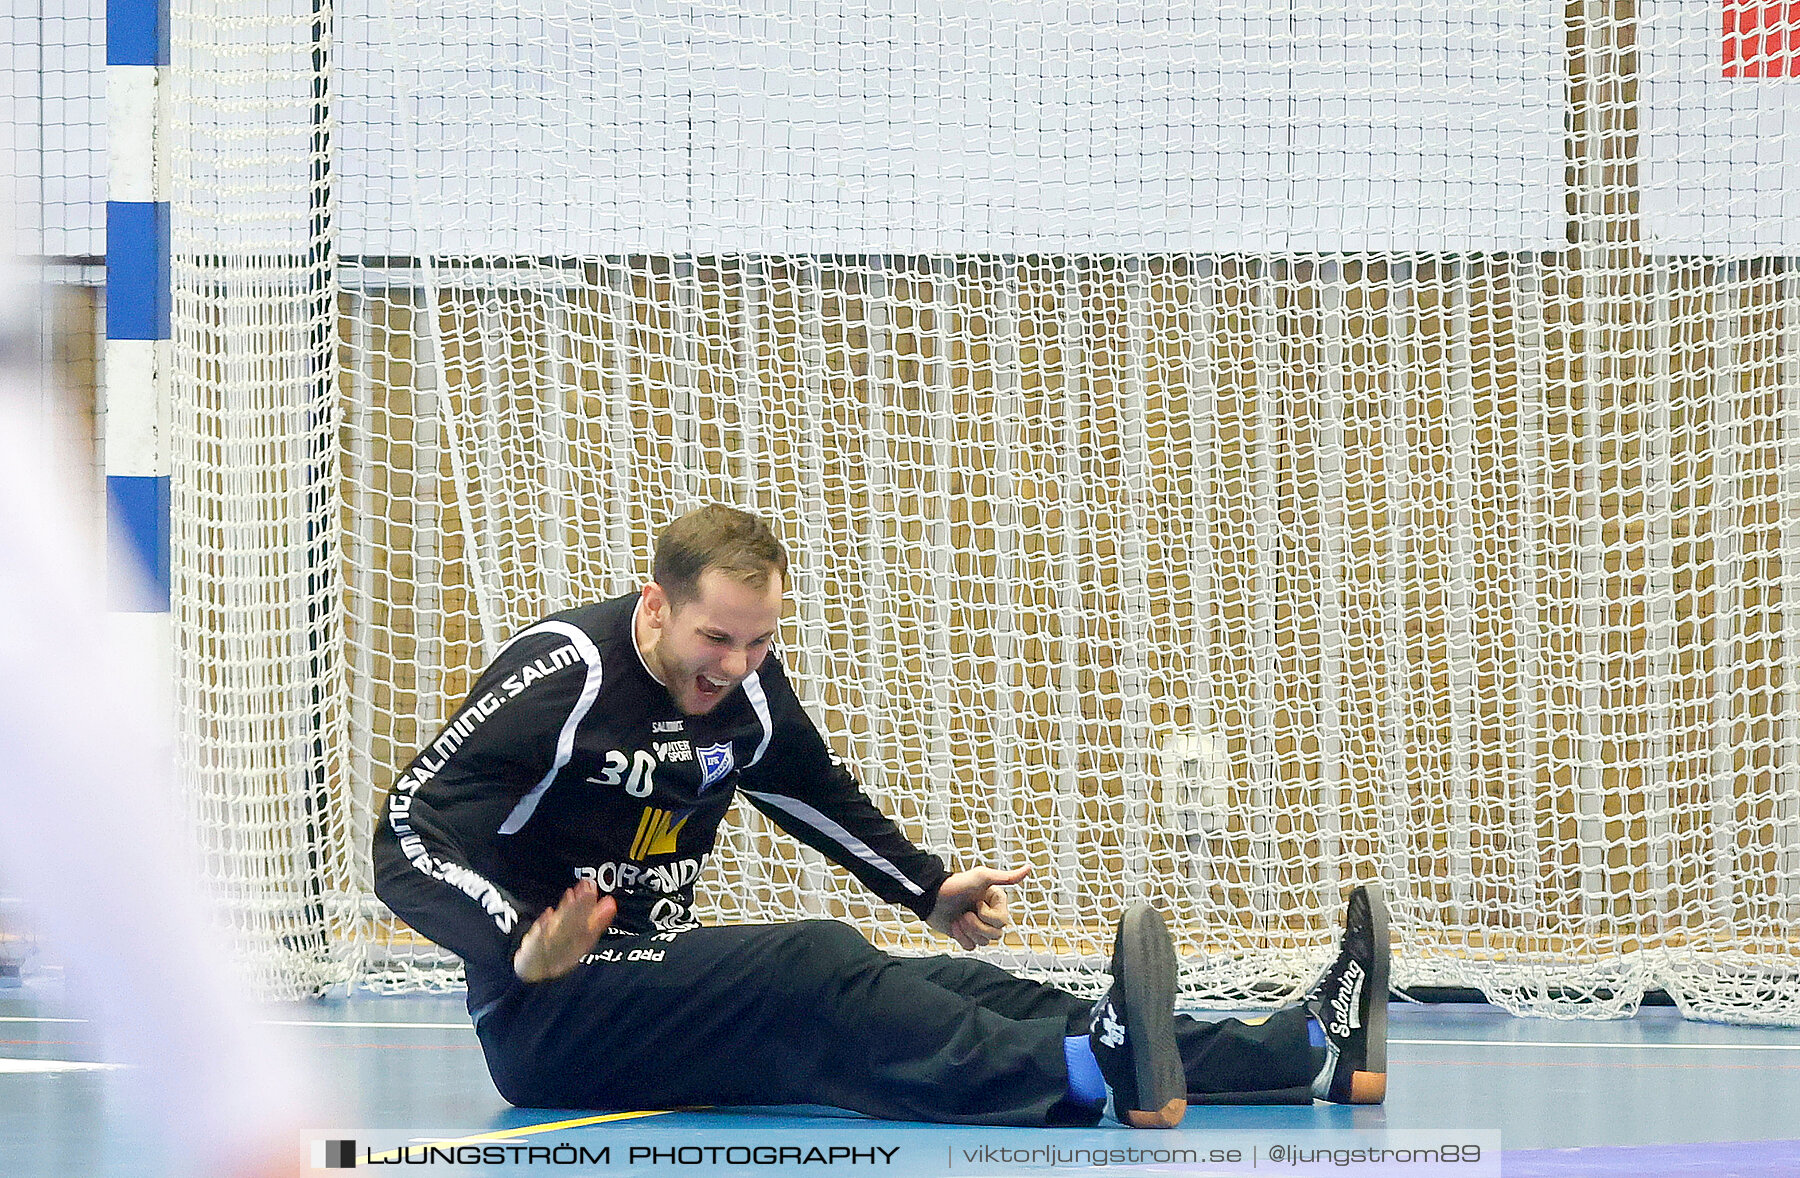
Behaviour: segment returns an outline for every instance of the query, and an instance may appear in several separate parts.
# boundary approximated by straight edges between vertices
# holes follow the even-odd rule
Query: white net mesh
[[[353,805],[343,788],[342,600],[338,590],[337,421],[332,370],[335,324],[328,236],[329,126],[323,81],[314,64],[328,43],[329,10],[315,11],[309,0],[175,10],[171,36],[169,178],[173,230],[172,609],[175,615],[181,754],[213,878],[233,907],[258,982],[272,994],[306,993],[340,979],[354,955],[344,911],[360,912],[368,873],[354,883]]]
[[[451,964],[395,926],[368,893],[367,836],[383,790],[508,635],[545,612],[640,585],[655,531],[686,506],[722,499],[769,515],[796,561],[783,652],[831,741],[914,837],[962,863],[1028,864],[1019,933],[994,959],[1086,987],[1124,902],[1147,895],[1173,914],[1193,997],[1271,1002],[1308,980],[1330,952],[1346,887],[1380,877],[1393,894],[1400,984],[1475,986],[1513,1010],[1562,1015],[1626,1014],[1654,987],[1706,1018],[1800,1022],[1800,203],[1800,128],[1777,79],[1800,70],[1800,31],[1733,38],[1676,5],[1259,3],[1195,6],[724,4],[565,5],[313,10],[182,12],[177,24],[178,591],[191,748],[208,833],[274,986],[449,984]],[[716,921],[838,914],[907,951],[928,939],[746,811],[728,831],[701,890]]]

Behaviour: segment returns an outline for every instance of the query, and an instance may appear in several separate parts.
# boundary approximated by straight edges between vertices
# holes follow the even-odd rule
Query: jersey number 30
[[[657,763],[652,753],[639,749],[629,761],[623,752],[611,749],[606,753],[605,766],[598,780],[603,787],[615,787],[623,783],[625,791],[631,796],[640,798],[649,796],[653,790],[653,773]],[[629,779],[624,776],[628,764],[630,768]]]

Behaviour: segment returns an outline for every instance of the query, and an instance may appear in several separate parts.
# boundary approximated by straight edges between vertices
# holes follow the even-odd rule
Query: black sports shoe
[[[1186,1109],[1186,1083],[1174,1031],[1174,1006],[1178,963],[1163,917],[1149,904],[1139,903],[1128,909],[1118,924],[1111,967],[1112,985],[1093,1012],[1089,1035],[1092,1048],[1112,1096],[1115,1114],[1124,1123],[1140,1128],[1171,1128],[1180,1122]]]
[[[1326,1060],[1311,1089],[1315,1097],[1339,1104],[1378,1104],[1384,1101],[1386,1088],[1387,1008],[1390,950],[1387,914],[1379,884],[1356,887],[1349,896],[1340,953],[1304,1001],[1308,1009],[1324,1029]]]

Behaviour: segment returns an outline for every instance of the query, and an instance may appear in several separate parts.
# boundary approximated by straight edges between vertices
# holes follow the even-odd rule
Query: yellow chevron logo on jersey
[[[691,812],[681,812],[678,821],[675,813],[655,808],[646,808],[643,813],[630,850],[630,858],[641,861],[653,855],[672,853],[677,850],[677,840]]]

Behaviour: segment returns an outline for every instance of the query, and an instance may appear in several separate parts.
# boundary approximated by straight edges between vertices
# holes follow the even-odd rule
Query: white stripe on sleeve
[[[562,726],[552,765],[544,776],[527,795],[519,800],[497,833],[509,835],[516,832],[529,820],[543,796],[557,775],[572,757],[575,731],[596,699],[602,683],[602,662],[596,646],[584,631],[566,622],[553,621],[542,623],[521,633],[513,641],[535,633],[551,632],[567,636],[575,646],[587,665],[586,677],[581,695]]]
[[[758,674],[753,672],[742,681],[741,685],[759,720],[763,729],[763,737],[745,768],[753,766],[761,760],[771,743],[773,728],[768,700],[760,682]]]
[[[893,864],[837,823],[813,807],[790,797],[744,789],[745,794],[763,803],[778,809],[831,839],[852,855],[897,881],[912,895],[923,895],[924,889]]]

